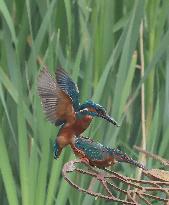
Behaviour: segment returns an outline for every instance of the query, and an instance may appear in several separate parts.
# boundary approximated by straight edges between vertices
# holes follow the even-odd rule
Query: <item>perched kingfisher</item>
[[[108,147],[105,146],[97,142],[96,142],[89,138],[87,138],[80,136],[81,137],[76,137],[72,138],[72,143],[70,144],[76,156],[77,156],[82,159],[88,163],[92,166],[95,166],[99,168],[103,168],[108,167],[113,165],[117,162],[121,162],[128,163],[143,169],[146,170],[145,166],[130,157],[125,153],[118,149],[117,148],[115,149]]]
[[[97,104],[91,100],[87,100],[82,104],[79,103],[79,91],[77,86],[69,76],[62,68],[58,68],[56,72],[56,79],[53,79],[48,70],[45,66],[40,72],[38,79],[38,92],[42,103],[43,109],[47,118],[50,122],[55,124],[55,126],[61,126],[54,145],[54,158],[58,158],[61,152],[62,148],[71,143],[71,139],[76,136],[78,136],[87,129],[91,122],[94,117],[100,117],[104,119],[118,127],[118,123],[112,118],[108,115],[106,111],[101,105]]]

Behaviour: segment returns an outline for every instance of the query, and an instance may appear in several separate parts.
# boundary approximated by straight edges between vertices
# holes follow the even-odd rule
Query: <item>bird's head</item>
[[[87,114],[93,117],[100,117],[117,126],[119,126],[117,122],[111,117],[108,115],[104,107],[96,103],[91,100],[86,100],[84,104],[88,111]]]

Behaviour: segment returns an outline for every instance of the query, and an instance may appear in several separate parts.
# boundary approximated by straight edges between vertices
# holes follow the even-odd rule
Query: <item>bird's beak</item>
[[[120,126],[113,118],[106,114],[107,115],[99,115],[99,117],[100,117],[107,120],[109,122],[113,124],[118,127],[120,127]]]

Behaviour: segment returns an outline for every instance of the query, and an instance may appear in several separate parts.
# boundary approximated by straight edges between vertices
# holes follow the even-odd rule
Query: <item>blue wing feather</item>
[[[72,101],[75,112],[79,109],[79,91],[77,86],[69,76],[68,73],[65,72],[62,68],[58,68],[56,72],[56,79],[59,86],[66,94],[68,94]]]
[[[85,138],[81,136],[82,137],[76,137],[75,140],[75,147],[80,150],[84,152],[89,159],[94,160],[103,160],[107,157],[108,153],[106,149],[106,147],[105,147],[101,144],[97,142],[95,142],[89,138]]]

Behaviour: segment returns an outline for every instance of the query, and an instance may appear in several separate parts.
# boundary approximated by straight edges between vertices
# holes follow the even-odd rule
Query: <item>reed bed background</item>
[[[103,105],[116,120],[120,122],[121,127],[117,128],[99,119],[95,119],[84,135],[92,138],[112,147],[120,146],[125,151],[133,157],[142,161],[149,167],[159,168],[160,165],[144,158],[133,149],[133,145],[138,145],[165,158],[169,158],[169,35],[169,1],[163,0],[104,0],[40,0],[13,0],[0,0],[0,137],[0,205],[55,205],[86,205],[93,204],[97,205],[109,203],[78,192],[65,182],[61,175],[63,164],[69,160],[75,158],[70,149],[66,148],[58,160],[53,160],[53,142],[59,129],[47,122],[44,116],[37,93],[37,77],[41,66],[37,63],[37,59],[41,59],[53,74],[60,63],[78,84],[80,92],[81,102],[90,98]],[[120,171],[129,176],[139,175],[139,171],[134,172],[133,167],[129,165],[120,165]],[[82,177],[80,184],[84,185],[89,181]]]

